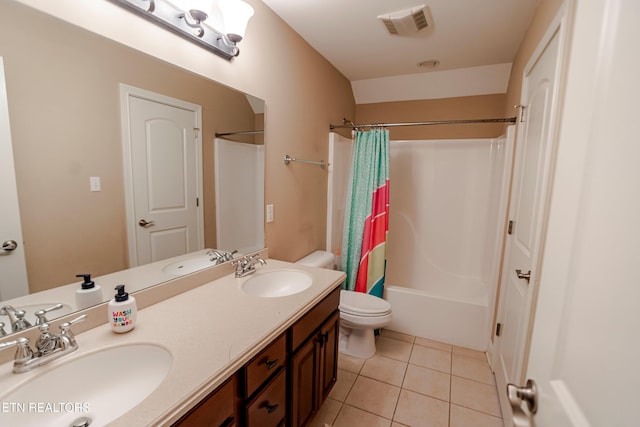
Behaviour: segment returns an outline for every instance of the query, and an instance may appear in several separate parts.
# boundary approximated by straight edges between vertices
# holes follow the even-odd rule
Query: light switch
[[[266,222],[269,223],[273,222],[274,220],[274,210],[273,204],[268,204],[266,207]]]
[[[93,192],[100,192],[101,190],[101,181],[100,177],[90,177],[90,191]]]

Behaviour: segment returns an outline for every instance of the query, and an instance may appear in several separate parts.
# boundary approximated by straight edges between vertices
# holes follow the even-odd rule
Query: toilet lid
[[[391,307],[389,303],[383,299],[365,293],[341,290],[340,297],[339,309],[341,312],[363,316],[382,316],[391,312]]]

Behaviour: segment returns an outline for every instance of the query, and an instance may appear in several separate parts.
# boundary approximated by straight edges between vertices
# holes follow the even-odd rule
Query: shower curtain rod
[[[254,131],[240,131],[236,132],[220,133],[215,132],[215,137],[219,137],[237,135],[246,135],[259,134],[264,132],[264,130],[258,130]]]
[[[341,125],[336,125],[330,124],[330,130],[341,128],[350,128],[354,129],[370,127],[389,127],[412,126],[444,125],[449,124],[461,124],[484,123],[516,123],[516,117],[511,117],[509,118],[472,119],[452,120],[429,121],[419,122],[382,123],[364,124],[355,124],[345,119],[344,118],[345,124]]]

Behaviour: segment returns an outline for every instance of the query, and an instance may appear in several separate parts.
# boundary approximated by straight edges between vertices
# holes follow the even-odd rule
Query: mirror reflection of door
[[[0,56],[0,208],[0,272],[0,301],[28,294],[28,286],[18,201],[10,126],[8,106],[4,72],[4,59]]]
[[[130,266],[146,264],[195,251],[204,247],[203,212],[201,197],[202,180],[201,167],[202,146],[200,133],[201,113],[200,106],[123,85],[121,90],[123,106],[123,135],[125,158],[125,183],[127,196]]]

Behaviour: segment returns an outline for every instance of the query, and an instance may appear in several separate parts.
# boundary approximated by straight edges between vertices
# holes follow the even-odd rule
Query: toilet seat
[[[339,308],[340,312],[356,316],[367,317],[380,317],[385,316],[391,313],[391,305],[386,301],[380,298],[365,293],[341,290]]]

